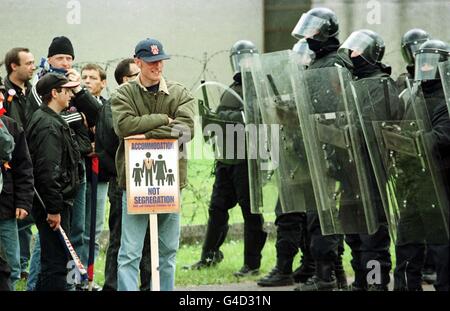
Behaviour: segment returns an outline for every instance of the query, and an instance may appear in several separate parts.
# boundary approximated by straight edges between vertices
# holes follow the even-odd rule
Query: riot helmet
[[[311,39],[323,42],[328,40],[329,38],[338,36],[339,30],[339,26],[336,14],[331,10],[327,8],[314,8],[303,14],[302,15],[292,32],[291,35],[297,39]]]
[[[445,61],[449,59],[450,53],[450,48],[448,44],[440,40],[429,40],[424,42],[415,53],[415,74],[414,78],[416,81],[431,80],[440,79],[438,71],[438,64]]]
[[[383,58],[385,50],[385,45],[383,39],[378,34],[371,30],[364,29],[362,30],[354,31],[344,42],[338,50],[338,56],[351,68],[353,68],[353,64],[352,60],[360,56],[368,63],[372,65],[376,65],[381,62],[382,57]]]
[[[307,66],[314,61],[315,57],[315,53],[309,47],[308,43],[305,39],[301,39],[293,46],[292,50],[293,54],[292,54],[298,64],[302,65]]]
[[[244,58],[252,54],[254,54],[258,53],[258,51],[256,47],[251,41],[245,40],[240,40],[233,44],[233,45],[231,49],[230,50],[230,60],[232,68],[233,74],[233,76],[241,72],[240,61]]]
[[[431,36],[425,31],[421,29],[415,28],[408,31],[402,36],[401,45],[402,56],[408,65],[414,65],[414,54],[424,42],[431,39]]]

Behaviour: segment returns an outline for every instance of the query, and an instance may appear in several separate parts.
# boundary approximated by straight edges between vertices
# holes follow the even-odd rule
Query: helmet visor
[[[244,52],[240,51],[240,53],[236,53],[230,56],[230,60],[232,69],[233,71],[233,75],[234,75],[241,72],[241,68],[240,63],[243,59],[250,57],[254,53]]]
[[[308,14],[303,14],[292,32],[292,36],[298,39],[310,38],[319,41],[325,41],[329,38],[328,27],[329,21],[325,19]]]
[[[364,33],[360,32],[353,32],[344,42],[341,46],[338,51],[338,55],[345,63],[351,67],[353,64],[351,60],[353,58],[360,56],[370,64],[375,64],[374,59],[376,59],[375,55],[370,55],[370,51],[369,47],[374,44],[374,39]]]
[[[420,53],[416,54],[415,65],[415,80],[419,81],[426,80],[432,80],[437,78],[438,66],[440,57],[440,53]]]
[[[405,60],[409,65],[413,65],[414,63],[414,55],[415,53],[420,47],[423,42],[414,41],[406,44],[403,46],[402,47],[402,54]]]

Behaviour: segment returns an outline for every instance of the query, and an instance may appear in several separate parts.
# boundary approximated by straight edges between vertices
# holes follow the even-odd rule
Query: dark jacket
[[[241,101],[229,92],[225,91],[222,95],[216,112],[219,119],[224,121],[228,124],[243,124],[243,112],[244,108]],[[244,159],[238,159],[238,149],[246,146],[237,146],[240,142],[239,137],[246,137],[246,135],[244,127],[237,127],[232,137],[226,136],[227,132],[225,127],[223,130],[225,137],[222,148],[220,151],[224,158],[222,159],[217,159],[217,161],[227,164],[234,165],[247,161]],[[242,84],[240,75],[237,75],[235,81],[230,85],[230,89],[234,91],[242,98]],[[229,144],[229,140],[233,140],[234,146],[234,157],[228,160],[227,155],[226,146]]]
[[[26,83],[26,92],[24,95],[21,88],[10,81],[8,76],[4,81],[5,86],[5,90],[4,97],[5,95],[4,108],[7,110],[6,115],[10,117],[16,121],[20,127],[24,128],[29,120],[29,116],[35,111],[29,103],[27,103],[27,98],[29,95],[32,87],[30,83]],[[16,94],[13,96],[9,96],[9,91],[11,90],[15,91]]]
[[[334,67],[336,64],[340,65],[344,65],[343,64],[341,60],[337,55],[337,47],[336,46],[336,50],[333,49],[326,54],[320,57],[321,58],[316,58],[308,67],[308,69],[314,69],[323,68]]]
[[[75,135],[68,125],[61,116],[48,107],[44,105],[34,113],[28,125],[27,132],[27,140],[29,143],[30,154],[33,161],[35,181],[36,188],[46,206],[48,214],[57,214],[61,212],[65,206],[71,205],[79,184],[79,172],[80,156],[76,140],[74,138]],[[33,216],[38,215],[42,215],[43,207],[35,200],[33,207]]]
[[[103,105],[99,112],[96,128],[95,136],[96,152],[99,158],[99,162],[100,170],[103,171],[105,178],[117,176],[115,165],[115,158],[117,150],[119,146],[119,139],[114,130],[112,116],[111,104],[109,100]]]
[[[98,181],[101,182],[108,182],[110,177],[111,177],[110,174],[105,174],[105,170],[103,167],[102,162],[103,162],[99,157],[99,168]],[[85,157],[86,175],[87,180],[89,183],[92,179],[92,158],[87,156]],[[97,128],[99,120],[100,115],[100,111],[102,111],[104,106],[107,101],[107,100],[100,96],[99,101],[100,103],[101,101],[101,108],[99,109],[99,113],[97,117],[96,127],[95,131],[97,131]],[[93,143],[95,142],[95,152],[98,156],[97,144],[95,141],[95,135],[93,131],[89,130],[89,134],[90,142]],[[112,114],[111,117],[112,119]]]
[[[11,168],[6,170],[3,166],[1,167],[3,176],[3,189],[0,195],[0,220],[10,219],[14,219],[16,215],[15,210],[20,207],[30,213],[32,205],[34,193],[33,188],[34,183],[32,162],[30,156],[24,131],[13,119],[2,115],[1,119],[7,128],[10,134],[14,137],[15,147],[12,155],[12,159],[9,163]]]
[[[439,164],[447,183],[450,181],[450,118],[442,85],[440,80],[436,80],[422,83],[422,88],[427,108],[431,123],[432,130],[430,131],[432,145],[436,156],[438,158]]]

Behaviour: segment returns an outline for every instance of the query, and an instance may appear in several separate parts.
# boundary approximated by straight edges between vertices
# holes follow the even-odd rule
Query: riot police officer
[[[402,55],[404,60],[407,64],[406,68],[406,72],[401,74],[397,79],[396,83],[400,93],[407,87],[406,79],[412,80],[414,79],[415,65],[415,53],[420,47],[423,43],[431,39],[432,39],[429,33],[421,29],[416,28],[408,30],[402,37],[401,42],[401,47]],[[423,279],[426,283],[433,284],[436,280],[436,274],[431,253],[427,248],[425,256],[425,263],[423,271]]]
[[[315,270],[313,275],[298,286],[296,290],[306,291],[315,290],[332,290],[338,288],[345,288],[347,284],[345,273],[342,264],[342,255],[344,251],[343,242],[343,237],[340,235],[322,235],[320,225],[318,213],[308,210],[306,220],[308,240],[310,241],[310,251],[315,264],[308,267],[315,266]],[[338,39],[339,26],[336,14],[331,10],[327,8],[314,8],[303,14],[292,32],[293,36],[298,39],[306,39],[309,47],[315,54],[315,58],[308,68],[308,70],[335,66],[335,63],[339,63],[337,57],[337,53],[340,43]],[[316,204],[313,200],[312,204]]]
[[[215,144],[217,158],[216,156],[215,171],[215,177],[209,210],[209,216],[206,234],[202,250],[201,259],[189,268],[194,269],[199,269],[219,263],[223,258],[223,254],[220,250],[228,231],[228,211],[239,203],[244,219],[244,264],[240,270],[233,274],[238,277],[258,274],[261,261],[261,253],[267,237],[267,233],[263,229],[264,218],[259,214],[252,214],[250,206],[249,183],[247,163],[247,158],[240,156],[238,149],[246,146],[238,146],[238,137],[245,138],[245,132],[244,127],[235,127],[236,132],[228,136],[227,130],[223,129],[223,144]],[[225,90],[222,95],[216,112],[203,117],[217,120],[221,124],[243,124],[242,80],[241,75],[240,60],[245,57],[258,52],[256,47],[252,42],[245,40],[239,40],[232,47],[230,51],[230,60],[233,72],[233,81],[229,90]],[[234,148],[234,154],[230,157],[226,149]]]
[[[428,141],[427,145],[431,153],[428,161],[434,161],[437,168],[434,175],[433,182],[426,182],[418,179],[421,188],[432,187],[427,191],[436,195],[426,202],[415,207],[414,202],[421,198],[412,198],[408,204],[409,209],[399,221],[396,251],[396,267],[394,273],[394,290],[422,291],[422,271],[424,262],[425,244],[432,255],[436,271],[436,280],[434,284],[435,289],[439,291],[449,291],[449,248],[448,225],[449,216],[448,205],[450,198],[448,191],[450,151],[450,120],[442,83],[438,69],[438,64],[448,60],[450,55],[450,48],[447,44],[439,40],[428,40],[422,44],[415,54],[415,71],[414,80],[421,86],[426,108],[418,117],[430,123],[430,127],[423,137]],[[416,113],[411,105],[406,114],[412,114]],[[417,99],[420,94],[417,89],[413,88]]]
[[[384,41],[376,32],[364,29],[352,33],[341,46],[338,52],[346,67],[351,70],[355,80],[354,85],[355,89],[361,88],[360,109],[364,113],[370,115],[369,120],[399,120],[404,112],[398,100],[398,92],[394,81],[390,78],[391,68],[381,62],[385,51]],[[390,239],[387,220],[385,214],[380,193],[377,184],[373,167],[369,172],[369,179],[373,189],[377,189],[374,202],[375,214],[377,218],[378,230],[373,234],[347,234],[345,240],[352,250],[352,267],[355,273],[355,279],[351,289],[357,291],[370,290],[387,290],[390,279],[389,274],[391,267],[391,260],[389,251]],[[371,261],[379,263],[380,275],[379,279],[374,282],[368,282],[368,275]],[[368,156],[367,137],[365,135],[366,143],[364,153]]]

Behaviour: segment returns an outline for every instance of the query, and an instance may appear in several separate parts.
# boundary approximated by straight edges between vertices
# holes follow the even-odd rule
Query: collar
[[[164,78],[162,76],[161,79],[159,83],[159,88],[158,92],[162,92],[168,95],[170,95],[169,91],[168,90],[167,84]],[[140,80],[140,74],[132,81],[136,81],[136,82],[144,91],[148,92],[147,88],[144,86],[142,84]]]
[[[64,127],[68,127],[68,123],[62,118],[60,114],[57,113],[50,108],[45,104],[41,104],[40,109],[48,114],[52,117],[58,120],[58,122],[64,126]]]
[[[9,89],[13,89],[16,91],[16,95],[14,96],[19,96],[19,94],[23,94],[22,92],[22,88],[14,83],[9,79],[9,77],[8,75],[5,79],[5,84],[4,82],[7,91],[5,92],[7,93]],[[26,88],[25,93],[24,95],[26,96],[28,94],[32,87],[29,81],[25,82],[25,86]]]

